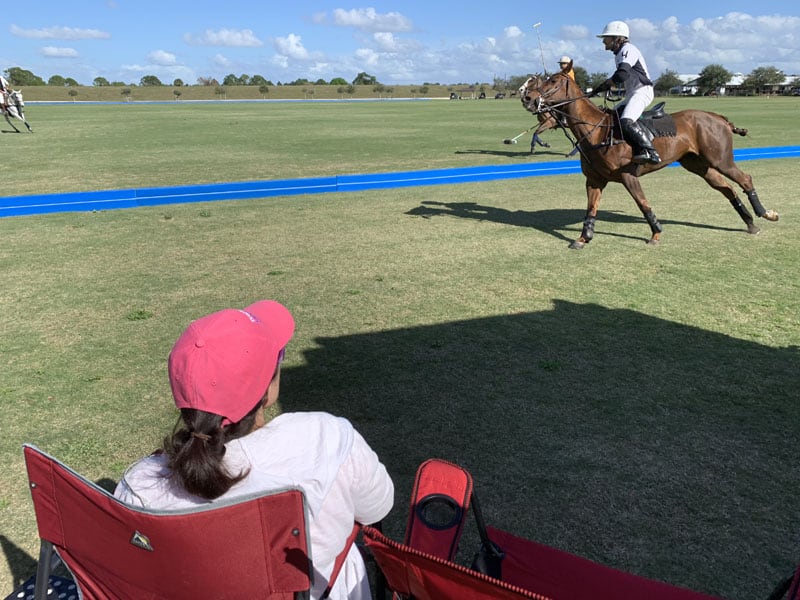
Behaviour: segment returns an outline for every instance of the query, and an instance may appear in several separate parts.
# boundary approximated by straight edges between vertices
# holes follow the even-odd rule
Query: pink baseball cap
[[[287,308],[275,301],[263,300],[242,309],[223,309],[192,322],[177,340],[169,355],[168,370],[173,397],[177,407],[196,409],[225,417],[223,424],[236,423],[249,413],[264,396],[277,368],[279,355],[294,333],[294,320]]]

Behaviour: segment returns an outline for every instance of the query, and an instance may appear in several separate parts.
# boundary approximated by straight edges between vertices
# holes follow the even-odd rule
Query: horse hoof
[[[585,244],[585,243],[578,240],[574,240],[569,246],[570,250],[571,249],[579,250],[584,248]]]
[[[772,210],[769,210],[761,217],[769,221],[775,222],[779,220],[779,215],[776,211]]]
[[[660,241],[660,240],[655,238],[651,238],[645,243],[649,246],[655,246],[659,245]]]
[[[760,233],[761,229],[753,224],[749,224],[748,227],[748,234],[755,235]]]

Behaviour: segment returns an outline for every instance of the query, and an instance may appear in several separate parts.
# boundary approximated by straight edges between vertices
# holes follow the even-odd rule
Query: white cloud
[[[369,67],[373,67],[377,65],[381,56],[379,53],[371,49],[365,48],[361,48],[355,51],[355,57],[359,63]]]
[[[71,48],[61,48],[49,46],[40,48],[40,54],[47,57],[54,58],[77,58],[79,55],[75,49]]]
[[[162,66],[171,66],[177,64],[176,56],[172,53],[162,50],[155,50],[147,55],[147,58],[150,63]]]
[[[411,20],[397,12],[391,12],[380,14],[373,8],[367,8],[363,9],[353,9],[349,10],[341,9],[335,9],[333,12],[333,21],[336,26],[347,27],[352,27],[363,31],[374,32],[378,31],[393,32],[397,32],[410,31],[413,27]]]
[[[73,40],[96,39],[108,39],[112,37],[110,33],[94,29],[82,29],[66,27],[52,27],[37,29],[23,29],[15,25],[11,25],[10,30],[11,34],[17,37],[32,39],[50,39]]]
[[[565,25],[560,28],[560,37],[569,40],[577,40],[594,39],[594,37],[591,33],[588,27],[581,25]]]
[[[515,26],[505,27],[504,31],[505,37],[510,39],[513,38],[518,38],[524,35],[522,31],[519,27]]]
[[[225,68],[229,68],[232,64],[232,63],[228,58],[223,55],[218,53],[213,58],[213,63],[217,66]]]
[[[303,46],[301,36],[291,33],[284,37],[278,37],[274,39],[273,46],[278,54],[297,61],[306,61],[318,59],[322,55],[310,52]]]
[[[199,36],[195,36],[188,33],[183,36],[184,41],[190,45],[213,46],[238,47],[258,47],[263,46],[263,42],[256,36],[252,30],[248,29],[237,30],[229,29],[212,30],[208,29]]]

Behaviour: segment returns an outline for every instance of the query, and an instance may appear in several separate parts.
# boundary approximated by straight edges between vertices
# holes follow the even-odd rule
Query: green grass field
[[[388,534],[401,538],[414,470],[432,455],[461,463],[472,471],[486,518],[493,525],[623,569],[733,599],[764,598],[798,561],[798,478],[800,303],[798,160],[744,161],[765,205],[782,214],[779,223],[760,222],[762,234],[750,237],[726,200],[697,177],[674,168],[644,178],[643,187],[665,229],[660,247],[645,246],[650,230],[621,186],[607,188],[594,240],[583,252],[566,249],[580,231],[585,202],[582,176],[571,175],[466,184],[0,219],[0,268],[4,278],[0,302],[0,402],[5,416],[0,448],[0,540],[6,560],[0,569],[0,594],[34,572],[38,540],[19,447],[31,441],[94,480],[117,480],[128,464],[155,448],[176,421],[164,367],[171,344],[190,320],[218,309],[272,297],[290,306],[298,323],[283,372],[281,410],[325,410],[350,418],[385,461],[397,487],[396,507],[385,523]],[[558,133],[546,133],[552,152],[530,157],[527,135],[515,146],[501,144],[534,122],[514,101],[66,106],[29,105],[27,114],[36,134],[4,134],[6,152],[16,157],[4,172],[5,195],[559,160],[571,148]],[[670,111],[689,105],[721,112],[752,132],[735,147],[793,145],[798,138],[797,99],[670,99]],[[477,547],[469,534],[461,548],[465,558]]]

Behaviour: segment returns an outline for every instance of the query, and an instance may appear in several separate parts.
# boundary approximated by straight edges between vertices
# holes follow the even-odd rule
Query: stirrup
[[[639,153],[635,153],[632,158],[632,162],[639,164],[649,163],[650,164],[659,164],[661,161],[660,157],[655,150],[642,149]]]

